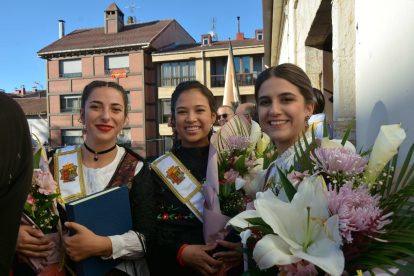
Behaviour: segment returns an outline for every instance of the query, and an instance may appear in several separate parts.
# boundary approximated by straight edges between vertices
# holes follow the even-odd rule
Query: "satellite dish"
[[[136,16],[134,16],[134,23],[138,23],[137,18],[136,20]]]
[[[208,34],[210,34],[210,35],[213,39],[217,41],[218,40],[218,36],[217,33],[216,33],[213,31],[209,31]]]

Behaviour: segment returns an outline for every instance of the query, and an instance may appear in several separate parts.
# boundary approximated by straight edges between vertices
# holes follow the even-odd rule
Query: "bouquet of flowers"
[[[411,198],[414,192],[414,167],[407,171],[414,149],[414,145],[411,147],[397,180],[394,177],[398,148],[405,138],[405,132],[398,125],[382,126],[380,132],[372,150],[358,154],[352,144],[347,141],[352,124],[342,141],[324,138],[319,148],[313,135],[312,148],[306,143],[306,149],[296,148],[296,163],[288,174],[278,170],[281,182],[275,184],[284,188],[289,202],[284,202],[278,198],[274,192],[279,187],[271,187],[267,190],[258,193],[254,202],[255,210],[247,210],[234,217],[228,223],[241,232],[242,241],[248,248],[243,251],[252,256],[257,265],[249,271],[247,275],[348,275],[362,274],[362,269],[375,276],[374,271],[381,270],[392,275],[396,272],[387,266],[392,266],[414,276],[414,271],[408,267],[401,264],[401,260],[412,263],[407,257],[414,257],[414,230],[412,204]],[[369,163],[365,157],[371,153]]]
[[[47,251],[48,256],[44,258],[31,258],[29,259],[40,275],[64,275],[64,270],[59,264],[61,260],[61,253],[63,249],[61,240],[62,234],[62,228],[60,224],[59,215],[57,208],[56,198],[61,194],[56,193],[57,185],[52,176],[49,169],[49,164],[44,149],[39,143],[34,149],[34,153],[33,157],[34,167],[32,183],[28,197],[25,203],[22,218],[21,220],[22,224],[30,225],[34,228],[39,229],[46,236],[42,237],[51,240],[52,249]]]
[[[232,217],[249,208],[249,203],[253,201],[258,191],[263,191],[262,182],[266,172],[265,170],[270,163],[277,158],[277,151],[268,147],[270,139],[267,135],[262,136],[260,126],[256,123],[252,121],[252,125],[243,117],[235,116],[228,122],[216,133],[211,137],[210,156],[208,165],[206,182],[203,187],[206,198],[207,206],[212,206],[206,209],[205,219],[214,221],[217,226],[217,221],[221,221],[220,228],[209,231],[210,227],[205,228],[205,235],[215,234],[223,230],[226,222]],[[215,213],[211,215],[211,210]]]

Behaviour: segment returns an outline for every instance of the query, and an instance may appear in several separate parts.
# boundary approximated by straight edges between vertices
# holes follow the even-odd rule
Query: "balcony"
[[[59,78],[69,78],[78,77],[82,77],[82,72],[77,72],[79,73],[63,73],[59,74]]]
[[[237,80],[238,86],[248,86],[255,85],[257,77],[259,76],[261,72],[258,72],[254,73],[238,73],[237,76]],[[224,87],[225,85],[225,81],[226,75],[211,75],[211,87]]]

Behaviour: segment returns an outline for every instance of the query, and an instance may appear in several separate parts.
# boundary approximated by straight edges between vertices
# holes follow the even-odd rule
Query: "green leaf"
[[[414,148],[414,144],[413,144],[410,149],[407,155],[404,163],[400,173],[397,181],[395,187],[394,191],[397,191],[404,176],[411,160],[411,158],[413,154]]]
[[[342,143],[341,141],[342,146],[345,146],[345,144],[347,140],[352,129],[353,123],[354,125],[355,118],[356,117],[354,117],[346,132],[344,137],[343,138]],[[326,120],[326,117],[325,118]]]
[[[276,149],[273,156],[272,155],[270,162],[271,160],[271,163],[275,161],[277,159],[278,155],[278,151]]]
[[[312,140],[313,148],[316,149],[317,147],[317,143],[316,141],[314,129],[315,127],[316,126],[312,125],[311,134],[312,132]]]
[[[235,249],[241,252],[250,256],[254,256],[253,255],[252,251],[246,248],[237,248]]]
[[[267,227],[271,228],[270,227],[261,217],[256,217],[254,218],[246,218],[245,220],[252,225],[257,225]]]
[[[32,213],[31,206],[32,205],[28,202],[25,202],[24,206],[24,210],[28,212],[30,215]]]
[[[324,123],[323,127],[324,126],[323,131],[323,135],[324,139],[326,137],[328,137],[327,126],[326,119],[326,115],[324,118]]]
[[[361,157],[365,156],[371,153],[372,151],[372,149],[368,150],[367,151],[360,154]]]
[[[33,161],[34,169],[39,169],[39,166],[41,155],[42,150],[40,149],[34,154],[33,159]]]
[[[49,195],[47,199],[49,200],[49,201],[54,199],[60,196],[60,194],[58,193],[50,195]]]
[[[46,203],[37,210],[36,215],[37,216],[39,216],[40,215],[42,211],[46,210],[53,202],[54,201],[49,201]]]
[[[263,154],[263,168],[264,170],[268,168],[271,162],[270,161],[266,154]]]
[[[223,188],[222,193],[223,191],[222,195],[225,197],[229,196],[231,189],[230,185],[227,181],[224,185],[221,186],[223,187],[222,190]]]
[[[235,171],[242,172],[248,168],[245,164],[245,157],[243,156],[241,157],[235,162],[233,170],[234,169]]]
[[[281,180],[281,185],[284,187],[285,191],[286,194],[290,202],[291,202],[293,198],[297,191],[290,181],[289,181],[284,173],[276,166],[277,170],[278,170],[279,176]]]
[[[257,225],[249,227],[262,232],[265,234],[274,234],[274,232],[272,228],[271,227],[267,227],[262,225]]]
[[[297,159],[298,165],[299,163],[300,170],[301,172],[305,171],[305,166],[302,161],[302,159],[301,159],[297,149],[296,144],[294,144],[295,154],[297,155],[295,155]],[[295,170],[297,169],[295,166]]]
[[[312,175],[313,173],[313,169],[312,160],[308,159],[308,158],[303,152],[302,154],[303,158],[304,158],[306,163],[308,163],[310,168],[309,173],[310,174]],[[311,150],[310,145],[309,145],[304,132],[302,130],[302,132],[304,139],[303,138],[305,145],[306,151],[310,157]],[[301,145],[300,147],[302,148]]]
[[[390,172],[390,175],[389,180],[387,184],[387,193],[386,197],[388,197],[390,194],[392,185],[394,181],[393,181],[395,173],[395,170],[398,158],[399,152],[393,157],[391,165],[394,169],[394,170]]]

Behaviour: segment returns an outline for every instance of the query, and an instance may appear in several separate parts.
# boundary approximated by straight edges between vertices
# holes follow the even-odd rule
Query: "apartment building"
[[[229,40],[218,41],[214,41],[211,34],[201,35],[201,43],[175,44],[158,50],[152,53],[152,60],[157,71],[158,108],[159,122],[159,130],[158,134],[161,139],[160,148],[163,152],[168,152],[172,145],[171,135],[172,131],[168,125],[168,121],[170,117],[170,104],[171,96],[176,86],[183,81],[194,80],[198,80],[209,88],[214,94],[218,108],[222,105],[224,92],[225,78],[229,49]],[[237,39],[231,40],[237,77],[238,84],[242,102],[250,102],[255,103],[254,94],[254,88],[255,82],[259,74],[263,71],[264,65],[264,45],[263,30],[256,30],[253,38],[244,38],[244,33],[237,32]]]
[[[132,17],[128,17],[128,22],[124,23],[124,14],[114,2],[104,11],[104,27],[77,29],[66,35],[64,31],[64,21],[60,19],[60,38],[37,53],[39,57],[46,60],[47,103],[48,109],[48,135],[50,143],[54,146],[70,145],[83,143],[79,118],[80,98],[84,87],[92,81],[101,80],[115,82],[124,87],[128,94],[129,123],[124,130],[126,140],[131,141],[131,148],[145,158],[152,159],[158,156],[156,139],[158,132],[156,107],[157,101],[155,76],[155,67],[151,58],[151,53],[163,47],[177,43],[183,44],[196,42],[174,19],[134,23]]]

